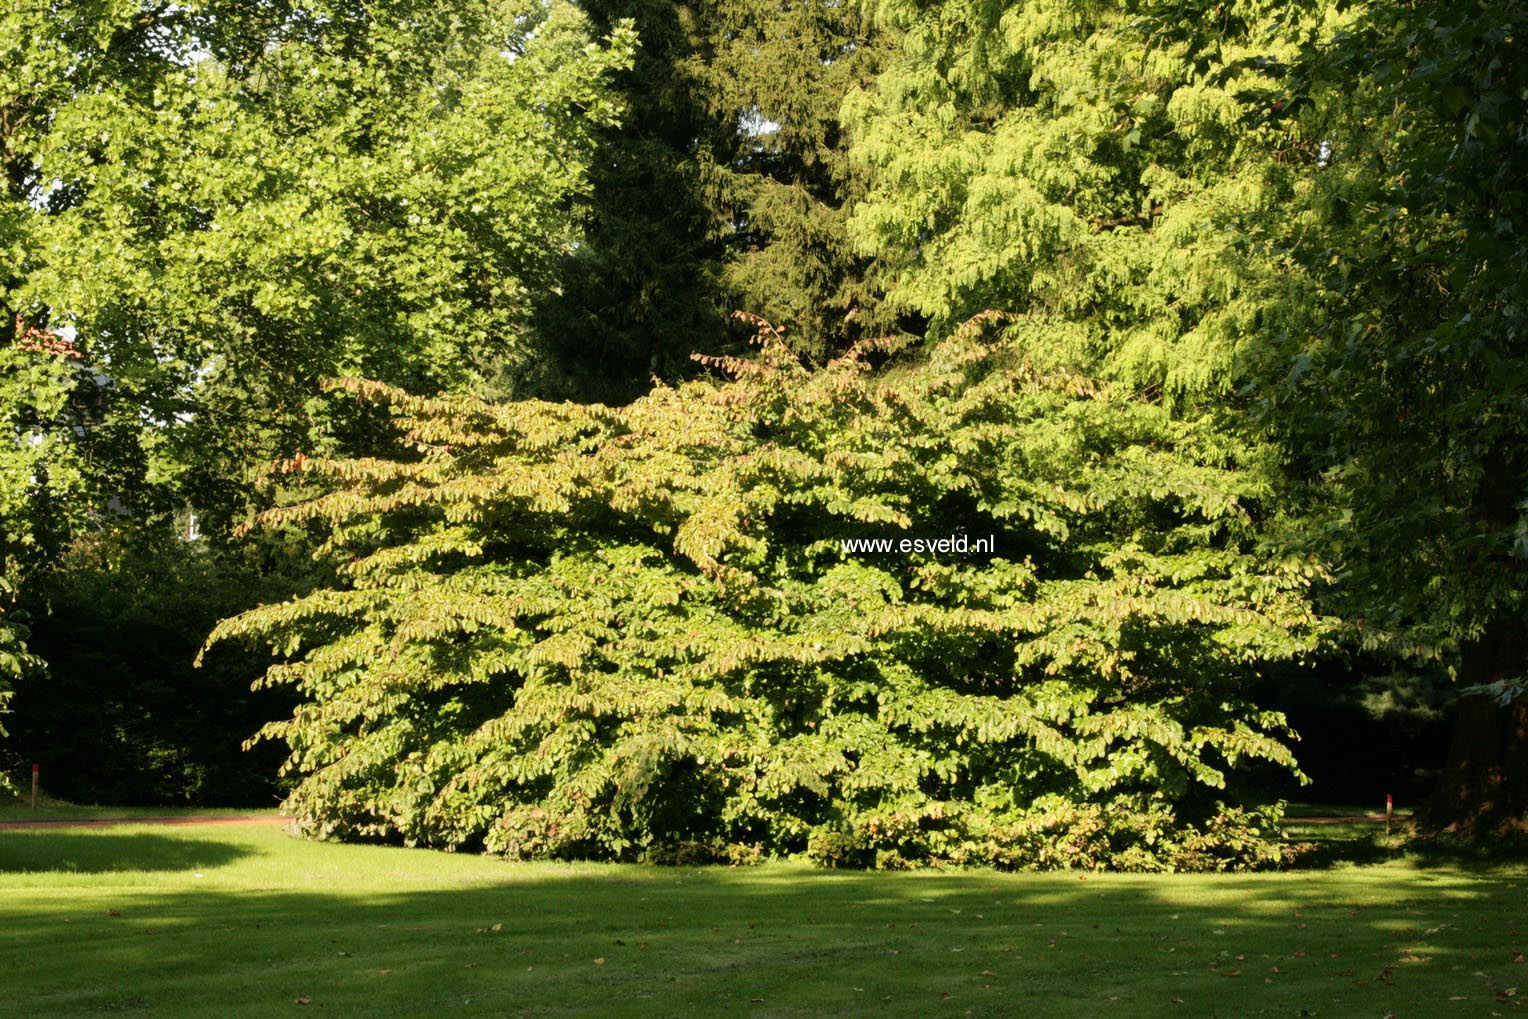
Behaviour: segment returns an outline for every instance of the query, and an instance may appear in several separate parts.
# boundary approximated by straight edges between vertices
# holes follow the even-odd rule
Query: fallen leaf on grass
[[[592,961],[596,965],[604,965],[606,961],[604,957],[597,957]]]
[[[310,1003],[310,998],[305,996],[294,999],[294,1003],[301,1005],[306,1005]]]
[[[121,912],[116,909],[109,909],[107,912],[109,917],[121,917]]]

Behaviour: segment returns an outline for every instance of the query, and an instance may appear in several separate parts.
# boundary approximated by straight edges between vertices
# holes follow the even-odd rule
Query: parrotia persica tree
[[[267,525],[319,520],[332,530],[327,552],[345,560],[344,584],[222,622],[210,640],[261,639],[281,655],[264,682],[293,685],[302,699],[294,716],[263,731],[291,748],[287,768],[301,779],[288,804],[308,833],[333,837],[396,837],[417,845],[483,847],[508,856],[734,860],[787,852],[834,864],[988,863],[1006,867],[1237,868],[1277,862],[1276,810],[1225,806],[1228,784],[1250,764],[1294,769],[1281,716],[1251,708],[1239,694],[1257,662],[1305,654],[1323,625],[1306,607],[1310,562],[1268,556],[1255,537],[1270,491],[1225,434],[1078,374],[1034,365],[1014,341],[981,339],[979,322],[920,357],[872,371],[863,348],[810,373],[769,329],[760,358],[719,362],[734,381],[659,388],[625,408],[414,397],[374,382],[344,381],[337,388],[389,406],[414,453],[405,459],[290,460],[279,468],[325,484],[327,495],[264,515]],[[942,556],[848,551],[844,539],[963,536],[996,544]]]
[[[635,41],[626,25],[595,42],[576,6],[563,0],[432,0],[142,3],[60,4],[22,0],[0,14],[0,147],[6,189],[0,211],[0,311],[71,334],[85,364],[110,376],[114,390],[92,432],[129,434],[148,488],[169,483],[209,515],[208,532],[241,510],[249,466],[298,450],[366,449],[365,423],[337,417],[316,384],[325,375],[358,371],[420,390],[523,384],[540,369],[527,338],[531,294],[555,286],[553,268],[575,241],[592,132],[618,115],[606,78],[629,59]]]

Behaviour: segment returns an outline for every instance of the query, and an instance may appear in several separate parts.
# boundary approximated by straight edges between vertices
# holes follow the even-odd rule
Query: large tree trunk
[[[1480,833],[1510,829],[1528,832],[1528,702],[1520,699],[1504,706],[1491,696],[1470,693],[1459,699],[1449,757],[1437,787],[1424,812],[1424,822],[1433,827]],[[1494,625],[1463,649],[1459,678],[1464,687],[1523,676],[1528,670],[1528,639],[1521,623]]]

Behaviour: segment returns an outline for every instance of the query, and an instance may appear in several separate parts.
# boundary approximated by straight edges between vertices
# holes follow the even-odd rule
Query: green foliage
[[[276,6],[233,0],[171,6],[132,2],[65,6],[27,0],[0,14],[0,142],[6,187],[0,217],[0,309],[58,329],[71,328],[85,363],[110,374],[115,391],[95,429],[120,435],[128,449],[111,462],[202,507],[210,530],[242,514],[250,466],[296,450],[367,450],[367,421],[347,418],[320,396],[318,377],[358,371],[422,390],[525,383],[541,369],[526,337],[531,295],[555,286],[554,268],[575,241],[593,130],[618,116],[605,79],[631,57],[630,27],[616,24],[603,44],[594,43],[577,8],[564,0],[391,0],[366,7],[315,0]]]
[[[31,650],[49,663],[46,675],[36,670],[17,678],[8,757],[18,764],[40,762],[49,794],[80,802],[111,804],[270,805],[280,790],[276,775],[281,756],[268,747],[249,754],[240,747],[248,732],[290,710],[290,699],[281,693],[250,694],[249,685],[262,663],[237,647],[221,648],[199,671],[192,667],[197,648],[216,620],[262,601],[274,601],[302,589],[302,581],[268,565],[259,571],[204,543],[170,537],[152,542],[131,530],[78,541],[26,585],[20,604],[29,617]]]
[[[0,717],[7,713],[14,683],[27,675],[39,675],[42,663],[27,647],[28,630],[13,607],[16,582],[28,565],[53,552],[71,524],[78,523],[86,502],[82,495],[84,474],[74,424],[78,423],[78,408],[73,401],[80,380],[74,362],[60,348],[55,337],[22,333],[0,348]],[[0,744],[0,791],[6,787],[6,753]],[[0,741],[8,734],[0,721]]]
[[[853,235],[892,267],[890,301],[932,317],[937,334],[984,307],[1020,310],[1033,322],[1032,356],[1080,359],[1104,376],[1191,406],[1235,393],[1284,451],[1289,474],[1313,485],[1295,505],[1303,540],[1341,575],[1329,603],[1363,622],[1363,644],[1426,652],[1520,621],[1528,587],[1524,416],[1523,283],[1524,70],[1512,47],[1524,34],[1523,11],[1511,4],[1454,5],[1221,3],[1210,18],[1199,4],[986,5],[968,0],[882,0],[876,16],[902,47],[873,88],[854,95],[844,109],[874,187],[853,217]]]
[[[623,403],[645,390],[652,375],[672,378],[687,370],[691,351],[713,351],[726,342],[725,307],[719,291],[720,223],[701,193],[698,153],[736,130],[710,116],[687,68],[698,43],[694,7],[665,0],[587,0],[582,6],[597,29],[631,22],[640,41],[631,67],[614,75],[612,89],[625,107],[619,124],[601,128],[589,167],[589,212],[582,241],[559,266],[560,286],[540,294],[534,319],[539,339],[555,360],[558,379],[551,388],[586,398]]]
[[[3,722],[14,693],[13,685],[19,680],[42,675],[42,661],[29,650],[27,642],[30,632],[18,619],[14,609],[10,604],[13,589],[5,577],[0,576],[0,596],[7,604],[0,608],[0,794],[11,788],[9,771],[13,755],[6,743],[7,731]]]
[[[1517,4],[1227,3],[990,5],[969,0],[881,0],[876,16],[903,44],[874,88],[854,95],[844,109],[873,188],[851,223],[863,251],[887,252],[892,303],[931,316],[936,336],[981,307],[1018,310],[1033,324],[1027,347],[1038,363],[1070,361],[1190,412],[1212,400],[1232,411],[1225,424],[1260,436],[1293,482],[1283,541],[1322,557],[1336,581],[1321,592],[1322,606],[1348,618],[1348,638],[1364,650],[1456,664],[1468,687],[1511,700],[1528,668],[1522,621],[1528,605],[1528,377],[1524,344],[1524,178],[1528,173],[1528,80],[1518,53],[1526,24]],[[1469,800],[1506,815],[1528,811],[1518,723],[1502,713],[1461,738],[1445,810]]]
[[[80,524],[94,501],[87,489],[81,433],[89,415],[80,398],[91,389],[76,362],[54,336],[25,328],[0,349],[0,529],[0,576],[14,578],[24,565],[55,553],[71,528]]]
[[[859,4],[816,1],[788,4],[759,0],[728,0],[707,5],[704,58],[693,61],[698,88],[717,120],[736,124],[730,150],[713,150],[704,169],[709,200],[727,222],[721,283],[730,304],[780,325],[791,348],[815,359],[842,352],[858,338],[889,334],[897,323],[881,308],[872,261],[853,251],[847,232],[848,211],[865,190],[848,157],[848,138],[839,121],[839,107],[850,90],[872,82],[885,48]]]
[[[419,398],[373,382],[345,381],[340,388],[390,405],[416,454],[407,460],[287,461],[282,469],[329,480],[329,494],[264,515],[268,524],[326,521],[349,583],[225,620],[209,640],[258,636],[282,655],[265,683],[296,686],[303,699],[292,719],[263,731],[291,747],[287,768],[302,778],[288,804],[311,833],[453,847],[478,844],[507,855],[749,859],[762,853],[802,853],[824,862],[891,867],[927,862],[1146,869],[1255,866],[1277,859],[1273,812],[1231,810],[1216,802],[1240,768],[1258,760],[1293,769],[1281,716],[1251,709],[1238,694],[1257,661],[1304,654],[1322,626],[1302,600],[1314,567],[1261,551],[1255,521],[1272,492],[1210,421],[1187,421],[1076,373],[1034,368],[1015,341],[980,341],[975,324],[920,361],[873,373],[863,348],[809,373],[769,329],[759,361],[723,360],[735,382],[662,387],[626,408]],[[995,535],[996,552],[954,559],[844,551],[841,540],[876,535],[938,537]]]
[[[1528,297],[1521,267],[1527,255],[1528,65],[1518,56],[1528,19],[1520,4],[1489,2],[1447,6],[1368,4],[1355,6],[1342,37],[1306,48],[1283,94],[1307,121],[1306,135],[1321,142],[1303,161],[1300,185],[1282,223],[1265,226],[1263,243],[1285,260],[1308,312],[1297,328],[1266,332],[1255,375],[1265,424],[1297,453],[1297,467],[1318,478],[1327,503],[1312,506],[1308,539],[1339,565],[1344,583],[1333,593],[1371,647],[1434,654],[1460,642],[1500,642],[1522,632],[1528,597]],[[1520,651],[1503,673],[1482,679],[1507,679],[1528,669]]]
[[[584,241],[562,267],[562,287],[545,295],[535,323],[540,337],[558,355],[569,393],[621,403],[643,392],[653,374],[671,381],[694,372],[689,354],[742,347],[746,331],[728,330],[726,315],[737,308],[781,324],[793,349],[819,361],[863,337],[890,333],[897,323],[881,307],[873,260],[852,250],[846,228],[849,206],[864,190],[849,161],[838,109],[848,89],[871,80],[882,50],[858,4],[732,0],[699,4],[641,0],[594,0],[584,5],[598,25],[632,19],[642,41],[634,66],[616,80],[628,109],[620,125],[604,129],[591,171],[593,212]]]
[[[1175,400],[1217,399],[1235,388],[1245,343],[1279,327],[1299,310],[1279,290],[1278,258],[1248,248],[1249,225],[1284,216],[1291,187],[1291,141],[1277,90],[1300,46],[1273,31],[1275,14],[1310,32],[1322,25],[1319,8],[1251,2],[1219,4],[1212,17],[1199,2],[1140,6],[1121,3],[999,5],[967,0],[884,0],[875,7],[882,23],[901,38],[901,50],[872,89],[850,96],[844,115],[854,126],[853,155],[872,173],[872,192],[855,211],[850,229],[865,252],[885,253],[893,304],[928,316],[937,335],[986,307],[1023,312],[1032,324],[1029,342],[1037,357],[1093,364],[1102,375]]]

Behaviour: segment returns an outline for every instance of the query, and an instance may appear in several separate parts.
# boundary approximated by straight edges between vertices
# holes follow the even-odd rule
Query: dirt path
[[[267,814],[246,815],[221,815],[199,816],[187,815],[154,817],[150,816],[130,817],[66,818],[23,820],[0,820],[0,831],[8,830],[50,828],[93,828],[128,825],[177,826],[204,825],[265,825],[278,826],[288,824],[292,818]]]

